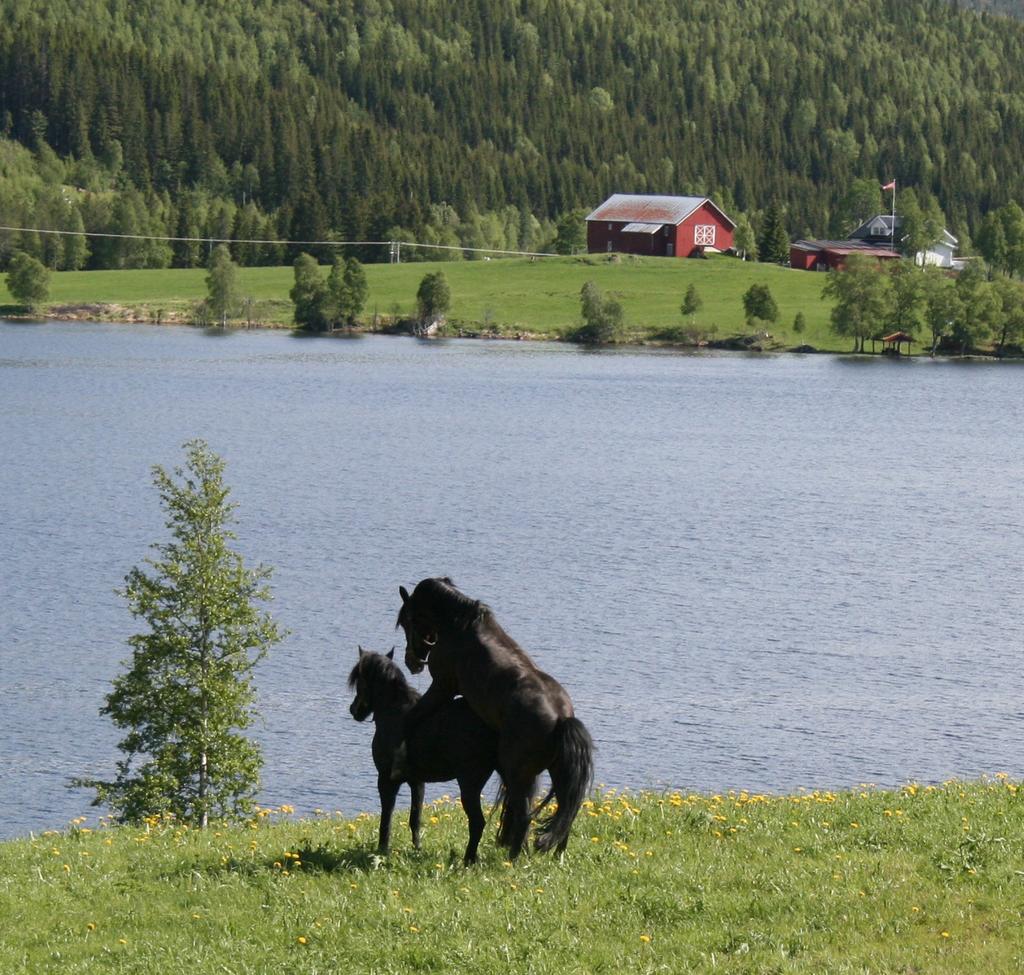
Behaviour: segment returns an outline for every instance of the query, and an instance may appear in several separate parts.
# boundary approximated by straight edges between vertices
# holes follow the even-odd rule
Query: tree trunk
[[[208,825],[208,811],[206,802],[206,798],[208,790],[208,772],[207,753],[204,747],[200,755],[200,762],[198,792],[200,807],[200,820],[199,825],[201,829],[205,829]],[[206,719],[204,715],[203,721],[204,737],[206,728]]]

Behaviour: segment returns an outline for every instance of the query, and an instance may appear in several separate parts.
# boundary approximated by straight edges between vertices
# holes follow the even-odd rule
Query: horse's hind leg
[[[409,823],[414,848],[419,850],[421,845],[421,828],[422,808],[424,800],[425,787],[423,782],[410,782],[411,799]]]
[[[388,775],[381,772],[378,776],[378,790],[381,806],[378,849],[378,854],[387,855],[389,848],[392,816],[399,786],[398,783],[392,782]]]
[[[506,780],[506,794],[499,835],[499,843],[508,848],[510,859],[516,859],[524,846],[530,823],[530,808],[534,793],[535,779],[531,777],[528,779]]]
[[[459,778],[460,794],[461,803],[468,820],[469,835],[467,847],[464,856],[464,864],[469,865],[476,862],[479,843],[486,825],[486,821],[481,808],[480,793],[486,779],[481,780],[476,776]]]

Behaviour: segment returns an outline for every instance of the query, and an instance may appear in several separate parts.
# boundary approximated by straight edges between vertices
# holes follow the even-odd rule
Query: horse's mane
[[[370,651],[365,651],[361,655],[349,675],[347,685],[350,690],[354,690],[361,673],[367,681],[383,685],[397,691],[401,691],[409,688],[407,680],[399,667],[385,655]]]
[[[493,615],[489,606],[481,601],[472,599],[460,591],[449,577],[423,579],[416,587],[412,599],[424,599],[435,612],[441,610],[455,627],[465,629],[475,624],[493,620]]]

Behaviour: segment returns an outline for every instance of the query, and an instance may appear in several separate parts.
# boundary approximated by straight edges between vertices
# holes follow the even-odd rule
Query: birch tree
[[[146,624],[145,630],[129,638],[132,654],[125,671],[117,677],[101,711],[127,732],[119,746],[124,755],[113,781],[78,780],[77,784],[96,788],[95,804],[107,804],[121,822],[138,822],[154,815],[170,814],[194,826],[205,827],[212,818],[230,818],[250,813],[263,761],[259,745],[242,734],[256,717],[253,667],[284,634],[259,604],[269,599],[269,569],[261,565],[251,570],[231,547],[235,506],[223,481],[224,462],[200,439],[185,444],[186,464],[170,473],[158,466],[153,471],[171,540],[153,545],[154,556],[129,572],[123,592],[133,616]]]

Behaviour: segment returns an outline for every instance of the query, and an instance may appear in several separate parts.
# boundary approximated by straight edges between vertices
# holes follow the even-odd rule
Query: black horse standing
[[[395,768],[395,754],[402,742],[405,716],[420,698],[419,693],[409,685],[399,667],[393,663],[393,650],[387,655],[365,651],[360,647],[358,660],[348,678],[348,686],[356,692],[350,708],[351,715],[360,722],[373,715],[375,725],[372,752],[377,771],[381,811],[378,850],[382,855],[388,853],[392,815],[401,781],[408,781],[411,790],[410,825],[414,848],[420,848],[420,825],[425,783],[458,780],[462,805],[469,821],[469,838],[463,861],[468,864],[476,861],[478,845],[486,823],[481,807],[481,791],[496,767],[497,736],[481,721],[464,700],[450,701],[418,726],[414,737],[406,743],[407,752],[397,780],[392,779]]]
[[[555,679],[538,669],[522,648],[500,627],[488,606],[463,595],[448,578],[421,580],[411,595],[400,586],[403,604],[397,619],[407,638],[405,665],[415,674],[429,666],[432,684],[407,716],[407,734],[414,739],[418,722],[461,693],[476,713],[498,736],[498,769],[505,785],[498,839],[514,859],[522,850],[531,819],[530,809],[540,772],[548,770],[553,788],[541,803],[541,810],[555,797],[558,809],[538,821],[536,844],[538,850],[565,849],[572,824],[590,788],[593,776],[593,742],[585,726],[575,717],[570,697]]]

